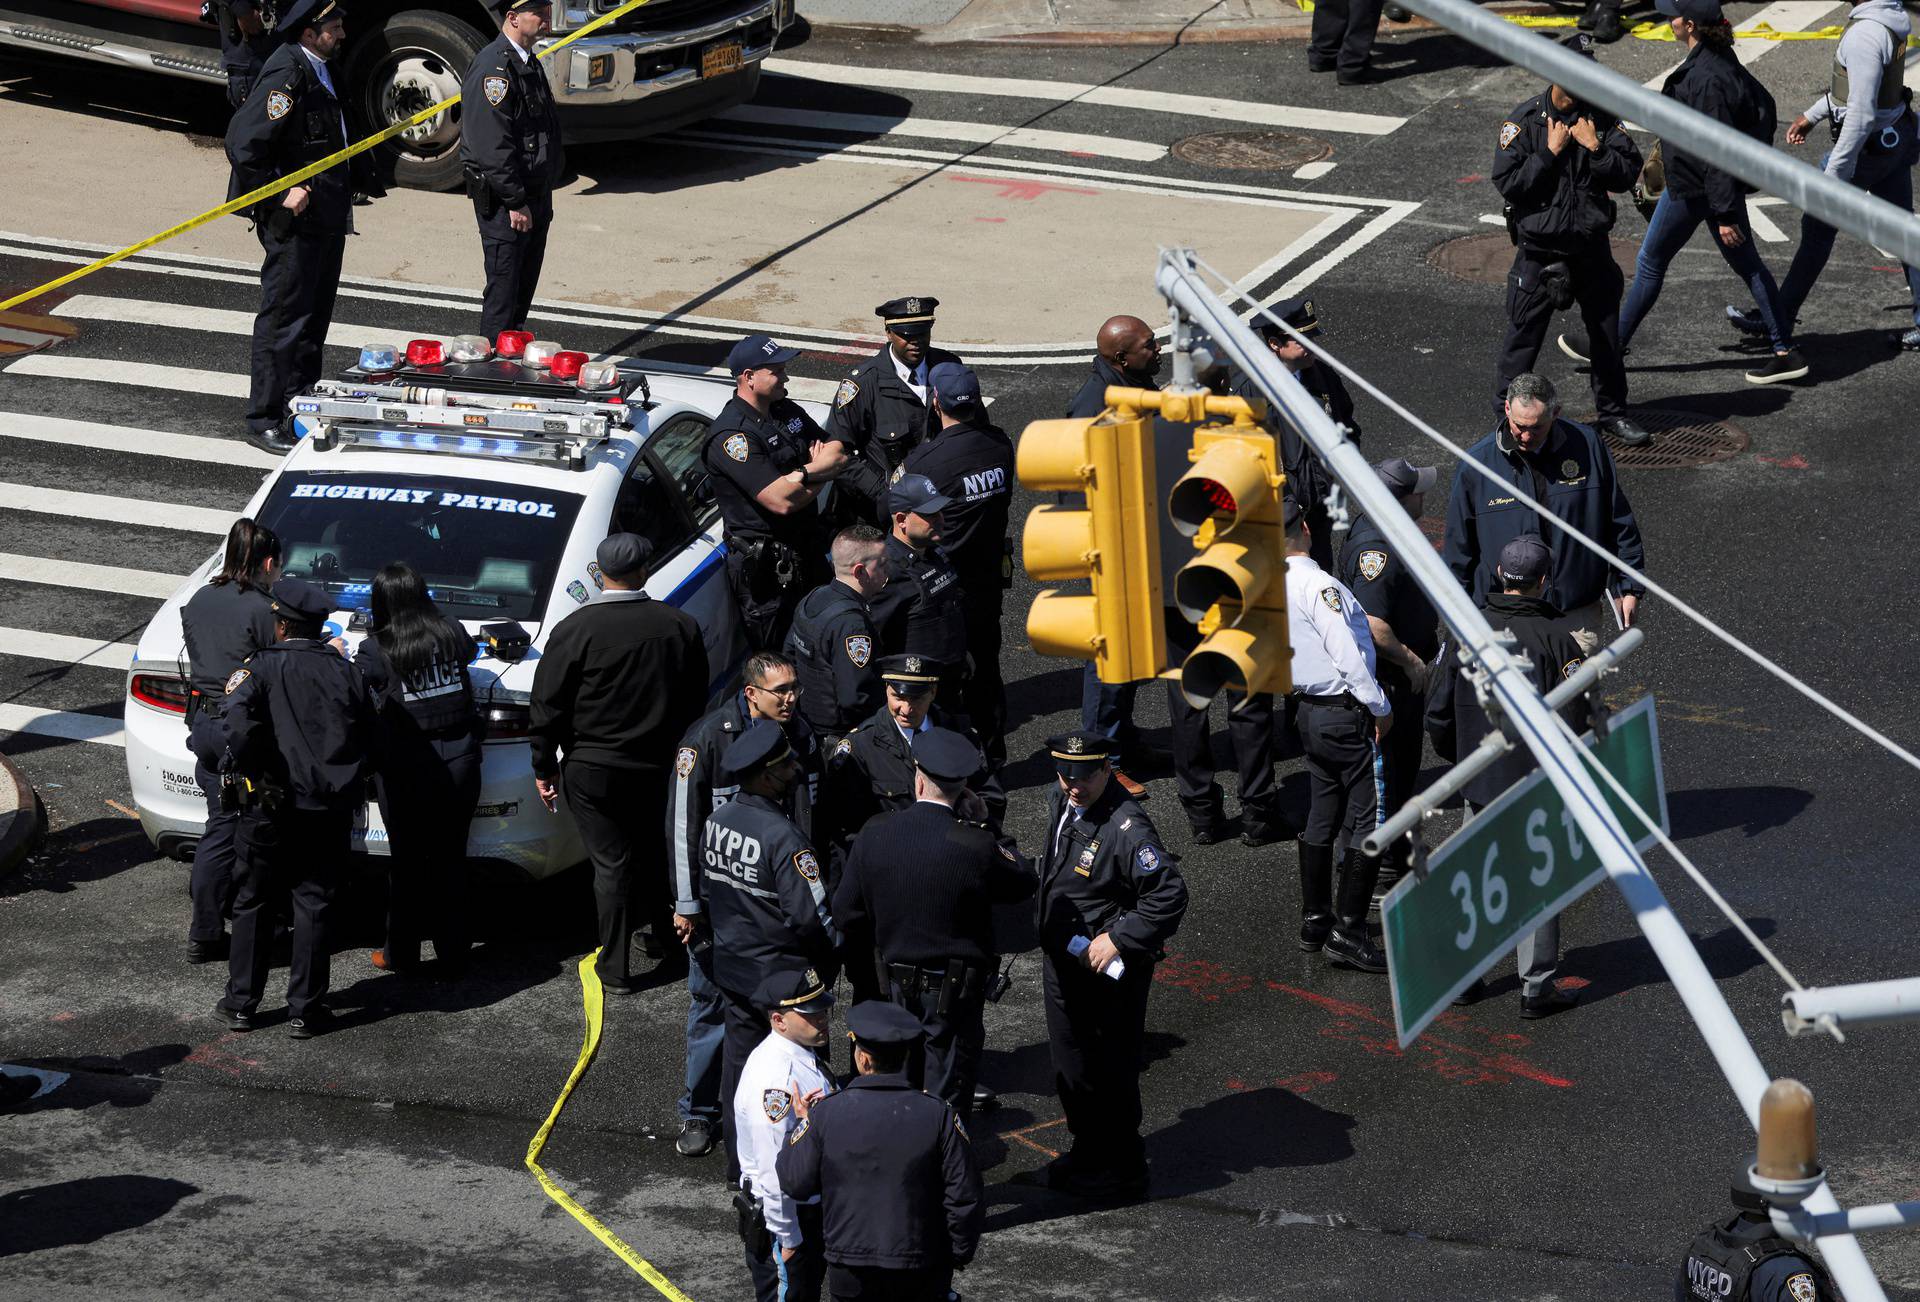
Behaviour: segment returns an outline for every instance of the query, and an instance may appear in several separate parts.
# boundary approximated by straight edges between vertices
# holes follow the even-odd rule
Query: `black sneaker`
[[[233,1010],[226,1007],[222,1001],[216,1003],[213,1008],[213,1015],[231,1031],[245,1033],[254,1030],[256,1026],[254,1015],[250,1012]]]
[[[1725,305],[1725,316],[1729,324],[1737,331],[1749,337],[1767,338],[1769,334],[1757,308],[1741,309],[1731,305]]]
[[[1610,44],[1621,40],[1626,33],[1618,8],[1599,7],[1592,31],[1593,38],[1600,43]]]
[[[1767,364],[1745,374],[1745,378],[1749,383],[1762,384],[1789,382],[1806,377],[1810,371],[1809,365],[1796,348],[1784,353],[1774,353]]]
[[[1584,331],[1573,330],[1559,334],[1557,341],[1559,349],[1571,359],[1580,363],[1589,363],[1591,359],[1591,346]]]
[[[713,1149],[717,1139],[713,1123],[705,1117],[693,1117],[684,1121],[675,1145],[678,1152],[685,1157],[693,1158],[704,1156]]]
[[[333,1015],[324,1007],[316,1007],[299,1016],[291,1017],[287,1024],[287,1037],[294,1040],[308,1040],[332,1030],[336,1024]]]
[[[1898,337],[1898,345],[1902,350],[1913,351],[1920,351],[1920,328],[1914,328],[1906,331]]]

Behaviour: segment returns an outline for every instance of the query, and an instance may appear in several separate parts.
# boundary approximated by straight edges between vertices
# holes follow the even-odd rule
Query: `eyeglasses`
[[[803,687],[796,680],[778,684],[761,685],[747,684],[751,689],[764,692],[787,699],[795,699],[803,693]]]

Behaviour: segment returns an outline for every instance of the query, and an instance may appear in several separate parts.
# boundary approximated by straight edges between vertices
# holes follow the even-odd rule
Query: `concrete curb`
[[[1311,14],[1302,11],[1294,21],[1196,25],[1046,27],[959,20],[941,25],[914,25],[809,16],[810,32],[824,37],[934,44],[995,44],[1048,46],[1120,46],[1139,45],[1290,42],[1307,40],[1311,34]],[[1500,13],[1523,16],[1574,15],[1578,9],[1548,0],[1497,0],[1485,6]],[[1443,30],[1428,20],[1417,16],[1407,23],[1381,23],[1381,35]]]
[[[13,762],[0,754],[0,877],[13,871],[38,844],[45,830],[45,815],[36,793]]]

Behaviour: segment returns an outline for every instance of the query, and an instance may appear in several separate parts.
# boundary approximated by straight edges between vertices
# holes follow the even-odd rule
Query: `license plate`
[[[702,78],[710,78],[739,71],[743,65],[743,45],[739,42],[728,42],[708,46],[702,53]]]

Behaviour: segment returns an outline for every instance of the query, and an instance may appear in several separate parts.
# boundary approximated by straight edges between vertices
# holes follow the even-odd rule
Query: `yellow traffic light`
[[[1170,491],[1168,506],[1174,527],[1200,551],[1174,578],[1174,601],[1182,616],[1196,624],[1203,639],[1178,670],[1182,689],[1192,706],[1203,707],[1219,692],[1230,688],[1245,696],[1290,690],[1290,662],[1285,593],[1285,544],[1281,503],[1285,479],[1274,437],[1253,423],[1251,408],[1235,414],[1236,424],[1195,430],[1191,455],[1194,464]]]
[[[1044,581],[1088,578],[1092,595],[1070,595],[1047,589],[1036,598],[1027,621],[1028,638],[1039,653],[1092,661],[1102,682],[1123,683],[1157,676],[1167,667],[1159,561],[1157,494],[1150,413],[1133,406],[1115,406],[1096,418],[1038,421],[1027,426],[1018,444],[1016,470],[1021,483],[1030,489],[1084,493],[1086,509],[1042,505],[1030,513],[1023,535],[1023,562],[1029,574]]]

